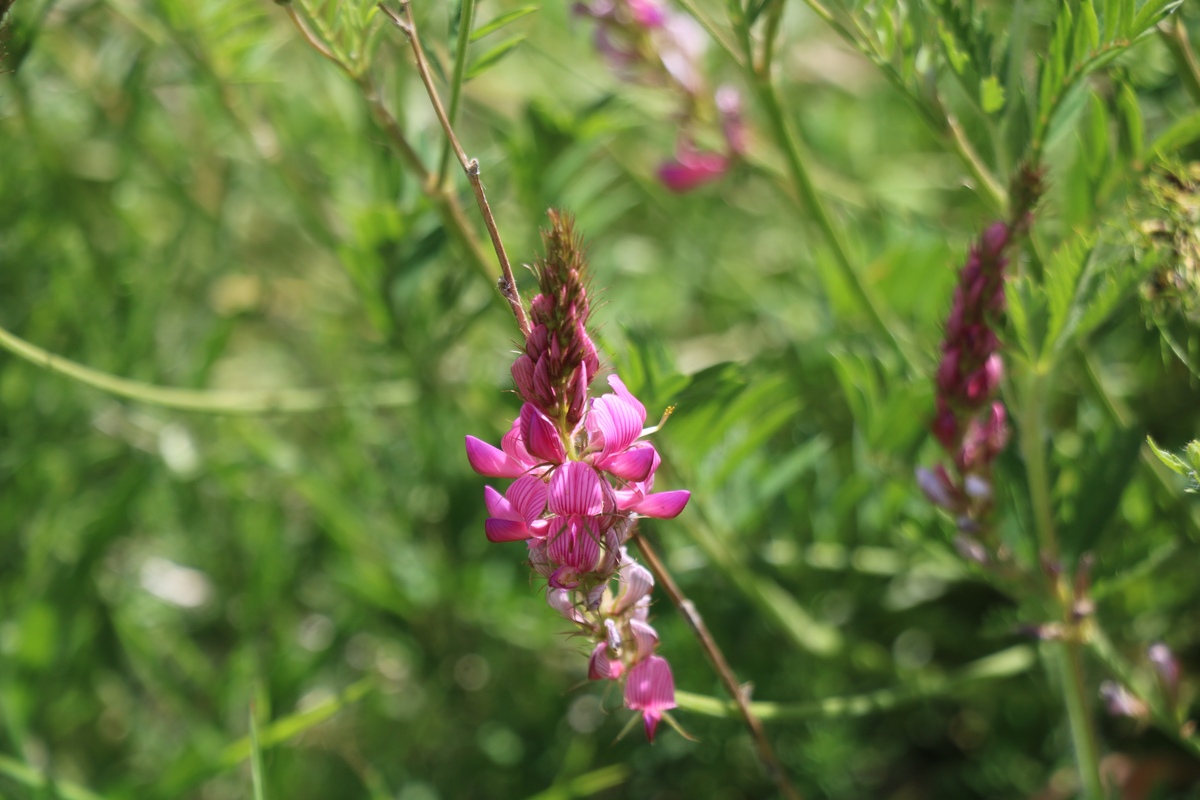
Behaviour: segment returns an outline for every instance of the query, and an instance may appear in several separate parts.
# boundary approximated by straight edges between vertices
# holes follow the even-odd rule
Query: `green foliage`
[[[711,99],[623,81],[590,49],[590,27],[565,4],[414,2],[436,86],[481,174],[513,261],[531,260],[547,206],[572,209],[589,243],[601,359],[644,401],[663,462],[656,488],[694,492],[679,520],[642,522],[752,694],[785,767],[808,797],[1030,797],[1054,788],[1073,757],[1059,684],[1034,668],[1044,655],[1016,633],[1032,625],[1052,639],[1082,554],[1094,554],[1091,602],[1077,607],[1088,704],[1103,678],[1154,688],[1141,652],[1158,638],[1186,657],[1180,707],[1139,722],[1101,721],[1101,748],[1138,761],[1193,758],[1199,747],[1178,725],[1192,710],[1200,515],[1170,471],[1197,482],[1196,158],[1200,124],[1179,65],[1169,67],[1155,26],[1190,9],[1162,0],[684,3],[717,38],[700,64],[709,82],[742,89],[750,148],[723,179],[684,196],[663,190],[654,173],[680,143],[682,109],[714,117]],[[462,457],[465,433],[496,442],[518,410],[508,370],[517,333],[498,295],[486,235],[415,72],[408,43],[371,2],[16,3],[7,74],[0,76],[0,737],[0,796],[17,798],[340,797],[763,797],[772,790],[684,618],[660,596],[651,611],[683,695],[677,716],[694,741],[666,730],[652,747],[630,733],[618,693],[585,682],[587,658],[528,577],[523,548],[486,543],[481,480]],[[991,475],[1000,568],[961,559],[959,522],[923,497],[913,471],[949,460],[928,433],[944,324],[968,249],[991,220],[1013,215],[1011,181],[1025,160],[1047,170],[1047,190],[1009,251],[1006,315],[997,315],[1013,439]],[[1064,581],[1046,582],[1039,514],[1049,509]]]

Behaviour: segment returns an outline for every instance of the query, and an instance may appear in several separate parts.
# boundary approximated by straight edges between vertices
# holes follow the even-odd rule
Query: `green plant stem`
[[[459,24],[447,117],[452,126],[456,120],[467,62],[475,8],[475,0],[462,0]],[[452,145],[448,138],[443,147],[437,172],[439,188],[444,186],[448,180]]]
[[[1200,66],[1190,43],[1186,26],[1177,13],[1172,19],[1162,22],[1158,28],[1160,36],[1170,52],[1176,64],[1177,71],[1194,103],[1200,105]]]
[[[1028,645],[1018,645],[985,657],[944,675],[925,675],[899,686],[882,689],[851,696],[833,697],[802,703],[751,702],[750,711],[763,721],[791,721],[813,719],[855,718],[886,711],[923,700],[945,696],[981,681],[1001,679],[1026,672],[1037,662],[1035,651]],[[680,708],[703,715],[718,717],[736,717],[739,711],[734,703],[706,696],[676,691]]]
[[[1099,752],[1083,674],[1078,622],[1074,619],[1071,595],[1060,568],[1047,571],[1048,592],[1060,609],[1065,636],[1062,640],[1049,643],[1065,702],[1076,761],[1086,800],[1105,800],[1099,765]],[[1041,363],[1034,363],[1030,368],[1020,400],[1020,446],[1025,463],[1040,558],[1059,568],[1060,550],[1055,529],[1046,460],[1044,423],[1046,375]]]
[[[788,123],[776,87],[768,74],[756,72],[752,75],[760,102],[766,112],[774,138],[784,153],[792,180],[806,209],[813,215],[822,234],[832,251],[838,271],[877,332],[892,344],[897,353],[917,372],[922,360],[912,349],[906,340],[893,330],[894,324],[886,320],[877,302],[854,267],[841,234],[811,178],[801,144]]]
[[[529,336],[530,323],[514,277],[509,258],[502,242],[497,224],[484,190],[479,162],[468,157],[458,139],[435,86],[428,65],[428,60],[423,49],[410,3],[401,0],[402,18],[381,2],[376,5],[408,39],[419,74],[443,131],[467,178],[476,199],[477,205],[486,227],[501,269],[501,276],[496,285],[501,295],[508,303],[523,336]]]
[[[789,800],[802,800],[802,796],[793,785],[778,759],[767,737],[761,722],[753,712],[746,694],[694,605],[681,591],[664,563],[642,533],[636,532],[634,539],[647,566],[654,575],[656,583],[669,597],[693,632],[722,683],[733,700],[755,744],[761,762],[783,797]]]
[[[418,395],[415,386],[411,381],[397,381],[356,388],[321,389],[213,390],[193,390],[165,387],[126,379],[87,367],[38,347],[0,327],[0,347],[33,364],[83,384],[117,396],[147,404],[184,411],[229,415],[258,415],[270,413],[304,413],[345,406],[398,407],[412,404]]]
[[[104,798],[88,789],[79,785],[53,779],[42,771],[21,762],[8,756],[0,755],[0,774],[21,785],[37,793],[31,796],[59,797],[65,800],[104,800]]]
[[[336,66],[355,83],[374,120],[384,132],[404,166],[416,177],[425,195],[431,201],[451,236],[465,251],[472,265],[491,282],[495,281],[496,273],[468,222],[456,196],[435,183],[432,175],[408,140],[397,120],[385,106],[369,73],[359,73],[343,60],[316,35],[310,30],[294,7],[289,3],[284,9],[307,44],[324,58]]]

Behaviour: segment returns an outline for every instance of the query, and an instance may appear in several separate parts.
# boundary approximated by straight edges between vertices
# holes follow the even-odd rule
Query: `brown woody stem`
[[[417,30],[410,3],[401,2],[404,19],[381,2],[377,5],[394,25],[405,34],[412,48],[418,71],[443,130],[453,150],[469,181],[501,267],[502,275],[498,283],[499,290],[511,307],[523,336],[529,336],[530,324],[517,288],[510,261],[501,240],[497,225],[486,196],[480,177],[480,168],[477,160],[468,158],[457,137],[434,84]]]
[[[646,537],[639,530],[633,537],[648,567],[654,575],[657,585],[661,587],[679,611],[697,638],[715,671],[734,701],[755,744],[760,760],[782,795],[789,800],[802,800],[803,796],[792,784],[771,746],[761,722],[752,712],[748,699],[726,659],[710,633],[695,606],[682,592]]]

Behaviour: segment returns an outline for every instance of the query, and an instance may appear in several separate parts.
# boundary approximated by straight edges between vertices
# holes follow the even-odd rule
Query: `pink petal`
[[[690,498],[690,491],[684,490],[670,491],[650,494],[631,508],[639,515],[652,518],[669,519],[676,517],[683,510]]]
[[[549,507],[552,513],[561,516],[590,516],[603,512],[603,497],[600,478],[592,466],[583,462],[570,461],[555,470],[551,478],[549,490]]]
[[[511,368],[511,373],[520,396],[527,401],[532,396],[534,364],[529,356],[524,354],[516,359]]]
[[[526,475],[516,480],[509,488],[505,496],[518,517],[528,523],[532,523],[540,517],[545,510],[548,487],[538,476]]]
[[[654,28],[661,27],[666,19],[666,11],[654,0],[629,0],[628,5],[636,24],[645,28]]]
[[[654,585],[654,579],[649,570],[635,562],[629,561],[620,568],[619,573],[620,588],[613,604],[613,615],[624,615],[626,610],[650,593]]]
[[[619,660],[611,659],[608,654],[608,647],[605,642],[601,642],[596,645],[589,659],[588,676],[589,680],[600,680],[604,679],[615,680],[619,678],[624,670],[624,664]]]
[[[727,156],[717,153],[681,152],[676,159],[662,164],[657,171],[658,178],[669,190],[678,193],[684,193],[716,180],[723,176],[729,167],[729,160]]]
[[[628,623],[633,634],[635,645],[636,658],[641,659],[651,655],[658,643],[659,638],[654,628],[644,621],[633,619]]]
[[[661,656],[651,656],[637,664],[630,670],[626,682],[624,695],[626,708],[642,711],[648,739],[652,740],[663,711],[676,707],[673,678],[668,663]]]
[[[465,441],[467,456],[471,466],[477,473],[490,477],[505,478],[511,478],[521,476],[525,471],[525,467],[503,451],[492,446],[472,436],[466,436]]]
[[[525,402],[520,412],[521,428],[521,437],[528,451],[536,458],[554,464],[561,464],[566,456],[559,432],[551,420],[533,405]]]
[[[519,416],[513,422],[509,430],[502,438],[501,447],[504,452],[516,461],[524,466],[527,470],[538,463],[529,453],[524,443],[521,433],[521,420]]]
[[[603,442],[602,459],[624,451],[640,436],[645,418],[644,411],[639,404],[635,406],[616,394],[608,394],[596,399],[593,403],[592,414],[596,416],[594,427],[604,436]]]
[[[524,518],[517,512],[507,498],[490,486],[485,486],[484,492],[486,508],[490,516],[502,519],[520,521]]]
[[[523,522],[504,519],[490,518],[485,521],[485,532],[489,541],[498,543],[525,540],[531,537],[529,529]]]
[[[573,593],[564,589],[550,589],[547,594],[547,601],[549,605],[569,621],[582,625],[586,621],[576,606]]]
[[[658,456],[651,444],[637,445],[596,462],[596,466],[626,481],[637,482],[645,481],[655,467]]]

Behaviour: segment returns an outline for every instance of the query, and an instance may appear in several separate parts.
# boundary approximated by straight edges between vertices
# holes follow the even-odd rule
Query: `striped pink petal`
[[[644,597],[648,596],[654,585],[654,578],[648,569],[633,561],[628,561],[619,569],[619,582],[620,588],[617,596],[614,601],[612,613],[617,616],[622,615],[631,607]]]
[[[642,712],[648,739],[652,741],[655,731],[664,711],[676,707],[674,695],[674,683],[670,668],[666,660],[658,656],[651,656],[632,667],[627,677],[624,695],[626,708]]]
[[[589,680],[617,680],[624,671],[624,664],[620,660],[609,658],[608,647],[605,642],[599,642],[593,650],[589,659],[588,676]]]
[[[577,461],[569,461],[555,470],[550,480],[549,493],[549,510],[557,516],[591,516],[599,514],[604,510],[604,496],[599,476],[591,465]]]
[[[633,619],[628,622],[632,632],[635,645],[636,659],[641,660],[651,655],[658,643],[659,638],[654,628],[644,621]]]
[[[594,423],[589,419],[589,429],[600,433],[603,437],[603,447],[601,457],[606,458],[627,449],[640,436],[645,420],[645,408],[627,389],[618,376],[612,374],[608,380],[615,393],[604,395],[594,401],[592,413],[597,416]]]
[[[546,483],[536,476],[526,475],[518,479],[510,486],[505,495],[512,508],[519,517],[527,523],[532,523],[542,515],[546,508],[546,502],[548,490]]]

